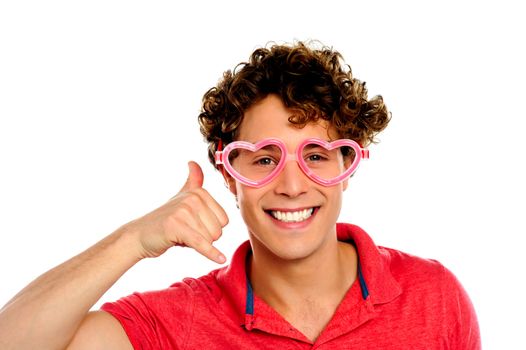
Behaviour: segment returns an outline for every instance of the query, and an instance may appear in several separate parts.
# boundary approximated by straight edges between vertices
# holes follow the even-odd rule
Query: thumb
[[[204,176],[201,168],[198,163],[197,163],[193,161],[189,161],[188,163],[189,173],[186,182],[183,187],[182,190],[190,190],[196,188],[202,187],[204,179]]]

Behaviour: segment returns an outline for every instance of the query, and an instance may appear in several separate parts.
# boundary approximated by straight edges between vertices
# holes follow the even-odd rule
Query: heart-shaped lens
[[[360,159],[359,152],[361,152],[359,145],[355,142],[351,140],[337,140],[332,143],[317,139],[310,139],[305,142],[299,150],[298,158],[301,166],[307,175],[317,182],[324,185],[331,185],[343,180],[351,174],[356,168]]]
[[[236,176],[248,184],[254,186],[261,186],[261,182],[272,177],[275,173],[279,171],[284,159],[282,150],[277,141],[266,141],[262,143],[253,144],[246,142],[236,142],[231,144],[231,148],[227,150],[227,162],[226,166],[230,168],[229,170],[235,172]]]

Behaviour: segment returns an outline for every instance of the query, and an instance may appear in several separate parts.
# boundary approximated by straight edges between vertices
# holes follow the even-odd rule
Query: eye
[[[307,155],[306,160],[310,162],[319,162],[327,159],[328,158],[320,154],[309,154],[311,155]]]
[[[272,158],[268,157],[261,157],[255,161],[255,164],[258,165],[267,166],[272,165],[276,163]]]

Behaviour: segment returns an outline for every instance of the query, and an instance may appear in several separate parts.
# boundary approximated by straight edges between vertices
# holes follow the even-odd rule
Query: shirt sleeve
[[[135,350],[179,349],[183,349],[191,326],[194,306],[194,297],[192,289],[186,283],[178,283],[165,290],[142,293],[136,293],[120,299],[118,301],[106,303],[101,306],[101,310],[109,313],[119,321],[124,329]]]

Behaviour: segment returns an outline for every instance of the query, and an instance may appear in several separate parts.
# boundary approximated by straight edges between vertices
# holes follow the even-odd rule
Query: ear
[[[342,182],[342,190],[344,191],[348,188],[348,184],[349,178],[348,178]],[[351,176],[352,178],[352,175]]]
[[[219,170],[220,170],[223,176],[225,183],[225,184],[229,190],[233,195],[237,195],[236,182],[234,178],[225,170],[223,166],[220,166]]]

